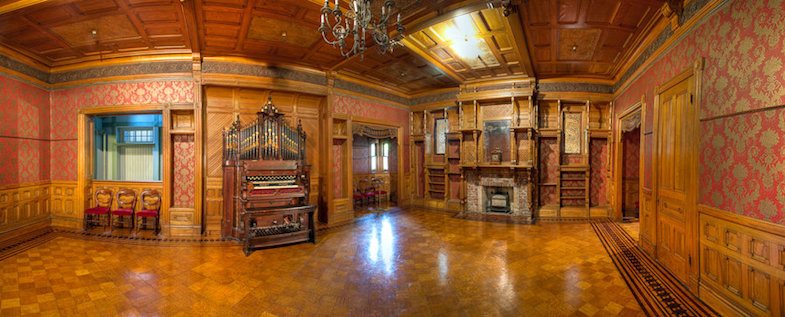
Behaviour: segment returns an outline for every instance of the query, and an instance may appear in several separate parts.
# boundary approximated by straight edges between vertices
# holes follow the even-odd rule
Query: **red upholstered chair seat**
[[[85,210],[85,214],[94,215],[104,215],[109,213],[110,209],[109,207],[92,207],[94,208],[89,208]]]
[[[88,208],[84,210],[83,219],[83,229],[87,230],[96,225],[101,225],[106,226],[110,224],[111,220],[111,208],[113,199],[112,190],[105,188],[99,188],[95,190],[93,203],[95,203],[95,207]],[[102,221],[101,219],[103,215],[107,215],[106,221]]]
[[[375,191],[375,194],[380,195],[386,195],[387,193],[387,191],[383,190],[382,190]]]
[[[138,217],[157,217],[158,215],[158,211],[156,210],[141,210],[135,214]]]
[[[141,193],[140,198],[142,205],[141,210],[135,213],[136,222],[138,223],[140,218],[146,223],[148,218],[154,218],[155,229],[154,233],[159,235],[161,199],[161,194],[157,190],[151,189],[146,189]],[[143,229],[143,223],[136,227],[139,229]]]
[[[127,208],[123,208],[121,209],[117,209],[113,211],[112,212],[113,215],[122,216],[131,216],[133,213],[133,209]]]

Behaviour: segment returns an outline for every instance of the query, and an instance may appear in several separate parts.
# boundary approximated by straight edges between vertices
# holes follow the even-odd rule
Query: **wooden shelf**
[[[344,140],[348,139],[348,137],[344,135],[332,135],[333,139],[339,139]]]
[[[462,133],[467,133],[480,132],[481,134],[482,130],[478,129],[460,129],[459,131]]]
[[[561,199],[573,199],[575,200],[580,199],[582,200],[587,198],[583,195],[577,196],[565,195],[567,196],[561,196]]]
[[[429,189],[429,192],[439,193],[443,193],[441,194],[445,193],[445,190]]]
[[[191,129],[173,129],[168,131],[171,134],[194,134],[195,132],[195,130]]]
[[[429,169],[444,169],[444,166],[443,165],[439,165],[429,164],[425,166]]]
[[[530,169],[533,167],[530,165],[523,165],[501,164],[464,164],[460,166],[463,168],[484,169],[504,168],[511,169]]]
[[[561,165],[559,169],[563,172],[585,172],[588,168],[588,166],[584,165]]]
[[[556,186],[559,184],[555,183],[541,183],[538,185],[545,186]]]
[[[460,172],[447,172],[448,175],[462,175],[462,173]]]
[[[561,187],[561,189],[566,190],[585,190],[586,188],[582,186],[580,187]]]
[[[586,177],[582,177],[580,178],[561,178],[561,180],[566,181],[583,181],[587,179]]]
[[[460,157],[447,157],[448,160],[460,160]]]
[[[519,131],[534,130],[534,128],[533,127],[525,126],[517,126],[515,127],[510,127],[510,130],[513,131]]]

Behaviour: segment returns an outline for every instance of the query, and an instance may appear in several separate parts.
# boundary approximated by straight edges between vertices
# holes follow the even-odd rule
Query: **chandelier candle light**
[[[374,0],[350,0],[350,9],[345,12],[341,11],[339,0],[335,0],[333,9],[330,5],[329,0],[325,0],[324,5],[321,10],[321,20],[319,31],[322,35],[325,42],[339,49],[342,56],[349,57],[358,54],[362,57],[366,48],[366,34],[370,33],[380,53],[384,54],[392,51],[395,46],[400,44],[405,29],[401,22],[401,14],[397,14],[396,26],[398,34],[394,37],[389,36],[387,30],[388,21],[395,5],[395,0],[384,0],[379,18],[375,20],[371,10]],[[347,40],[351,35],[354,44],[348,47]]]

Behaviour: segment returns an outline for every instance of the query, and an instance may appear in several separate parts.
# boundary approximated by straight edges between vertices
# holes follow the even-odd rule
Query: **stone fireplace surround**
[[[464,214],[483,214],[506,215],[530,222],[532,221],[531,198],[531,188],[529,171],[513,170],[501,168],[496,168],[492,169],[483,169],[469,170],[465,171],[466,187],[466,201]],[[490,213],[486,212],[484,199],[486,187],[510,187],[513,189],[510,197],[511,205],[511,213],[507,214],[499,213]]]

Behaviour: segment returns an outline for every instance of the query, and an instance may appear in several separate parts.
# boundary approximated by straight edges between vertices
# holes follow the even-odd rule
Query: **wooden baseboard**
[[[48,217],[38,219],[35,221],[19,227],[0,233],[0,250],[4,249],[8,247],[42,234],[51,230],[51,221]]]
[[[754,316],[743,310],[738,309],[738,307],[729,302],[723,297],[719,295],[711,288],[701,284],[699,287],[699,298],[722,316]]]

